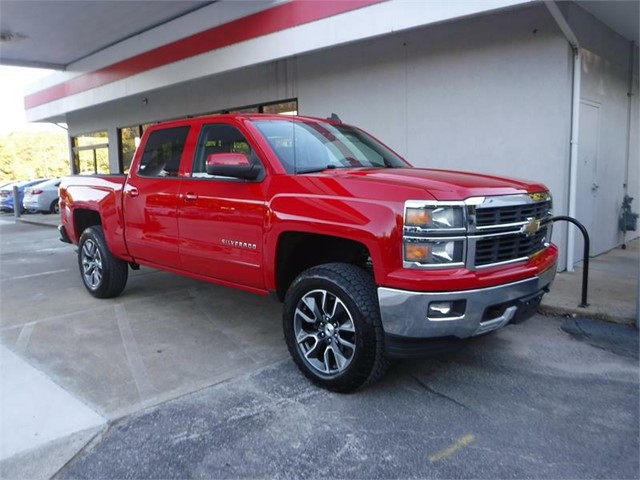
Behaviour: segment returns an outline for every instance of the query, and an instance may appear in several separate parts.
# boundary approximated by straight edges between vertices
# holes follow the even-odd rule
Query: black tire
[[[128,264],[112,255],[107,246],[101,226],[93,226],[86,229],[82,234],[80,238],[78,252],[78,262],[82,281],[89,293],[97,298],[110,298],[119,295],[125,287],[128,279]]]
[[[51,203],[49,211],[52,214],[58,214],[59,212],[59,199],[57,198]]]
[[[375,284],[370,274],[356,266],[340,263],[329,263],[310,268],[299,275],[290,286],[284,301],[283,320],[284,335],[290,353],[300,370],[315,384],[332,391],[346,393],[376,382],[385,373],[387,366],[384,349],[384,337]]]

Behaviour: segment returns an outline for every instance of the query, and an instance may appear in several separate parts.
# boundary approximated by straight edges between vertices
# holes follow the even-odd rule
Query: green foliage
[[[70,174],[69,153],[67,137],[63,131],[59,133],[53,132],[16,132],[0,136],[0,183],[12,180],[22,180],[47,177],[58,177]]]

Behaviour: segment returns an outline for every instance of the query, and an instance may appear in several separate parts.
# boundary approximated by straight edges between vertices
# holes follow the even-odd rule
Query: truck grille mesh
[[[541,250],[545,247],[545,242],[548,228],[544,227],[534,234],[529,236],[522,234],[512,234],[501,236],[485,238],[477,241],[476,245],[475,260],[475,266],[484,266],[518,259],[527,257]]]
[[[476,223],[478,227],[485,227],[524,222],[532,218],[540,219],[546,217],[551,209],[551,201],[545,201],[533,204],[527,204],[488,208],[484,208],[476,210]]]

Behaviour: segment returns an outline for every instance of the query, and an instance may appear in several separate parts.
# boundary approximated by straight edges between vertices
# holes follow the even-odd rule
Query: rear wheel
[[[300,370],[313,382],[327,389],[339,392],[349,392],[377,381],[386,371],[386,361],[383,348],[384,340],[375,285],[370,275],[358,267],[347,264],[334,263],[314,267],[300,274],[293,283],[286,295],[283,316],[284,333],[289,351]]]
[[[92,296],[99,298],[110,298],[119,295],[125,287],[128,277],[128,267],[127,263],[113,256],[108,249],[101,226],[94,226],[86,229],[80,238],[78,254],[78,259],[81,277],[86,288]]]

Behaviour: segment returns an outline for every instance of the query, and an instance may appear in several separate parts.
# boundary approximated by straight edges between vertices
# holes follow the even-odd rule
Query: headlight
[[[405,210],[405,226],[410,227],[418,227],[422,229],[459,229],[464,228],[464,217],[462,207],[446,206],[432,206],[424,205],[422,206],[407,206]]]
[[[464,260],[464,239],[444,239],[440,240],[432,239],[429,240],[405,238],[404,249],[404,261],[411,264],[430,265],[443,265],[462,264]]]
[[[404,211],[403,240],[403,264],[405,268],[450,268],[464,265],[466,252],[466,205],[462,202],[441,202],[429,200],[406,200]]]

